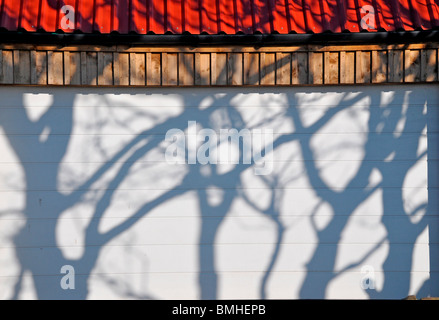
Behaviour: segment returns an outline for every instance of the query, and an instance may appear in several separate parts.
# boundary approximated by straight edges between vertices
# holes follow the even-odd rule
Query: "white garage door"
[[[413,86],[277,88],[216,88],[116,89],[0,87],[0,299],[21,298],[90,299],[135,298],[176,299],[403,298],[408,295],[427,296],[438,288],[436,255],[437,247],[437,174],[438,92],[435,86]]]

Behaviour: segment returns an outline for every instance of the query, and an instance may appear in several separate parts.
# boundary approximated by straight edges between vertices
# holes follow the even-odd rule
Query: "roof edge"
[[[109,34],[91,33],[57,33],[35,32],[5,31],[0,33],[0,42],[4,44],[23,44],[56,45],[66,46],[71,45],[140,45],[193,46],[227,46],[231,45],[259,47],[270,46],[323,45],[375,44],[401,44],[435,42],[439,42],[439,30],[421,30],[419,31],[367,32],[349,33],[351,32],[335,33],[303,34],[218,34],[214,35],[204,34],[123,34],[113,33]]]

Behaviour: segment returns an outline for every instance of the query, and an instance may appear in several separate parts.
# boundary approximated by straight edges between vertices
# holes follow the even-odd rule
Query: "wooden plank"
[[[14,84],[19,83],[20,83],[21,79],[19,79],[19,75],[17,70],[20,65],[20,61],[19,50],[13,50],[13,59],[12,68],[13,74]]]
[[[31,80],[30,61],[30,51],[24,50],[14,50],[14,83],[19,84],[30,84]]]
[[[309,84],[323,84],[323,53],[321,52],[310,52],[309,55]]]
[[[374,50],[373,52],[372,50],[372,82],[375,83],[383,83],[387,81],[387,74],[388,64],[387,51],[382,50],[378,51]]]
[[[158,86],[162,84],[162,57],[161,53],[148,53],[146,54],[147,72],[147,85],[154,86]]]
[[[403,80],[404,69],[403,62],[403,53],[405,53],[401,50],[391,50],[388,54],[389,63],[388,66],[388,81],[391,82],[402,82]]]
[[[407,82],[419,82],[421,78],[421,59],[420,50],[405,50],[404,55],[404,81]]]
[[[179,79],[178,84],[184,86],[189,86],[194,85],[195,81],[194,74],[195,63],[194,65],[195,59],[194,54],[190,53],[179,53],[178,56]]]
[[[244,85],[256,85],[260,84],[260,67],[259,60],[260,58],[259,53],[244,53],[243,60],[243,65],[244,71],[243,69],[244,77]]]
[[[1,58],[0,60],[2,65],[1,66],[0,83],[5,84],[11,84],[14,82],[13,73],[13,51],[7,50],[2,50],[1,53]]]
[[[49,51],[48,54],[48,84],[51,85],[63,85],[64,83],[63,56],[63,52],[57,51]]]
[[[116,85],[127,86],[129,85],[129,54],[127,53],[121,53],[115,52],[114,55],[113,69],[114,77],[114,84]]]
[[[227,56],[227,61],[228,67],[227,65],[228,73],[228,85],[236,86],[237,85],[242,85],[243,83],[243,54],[241,53],[229,53]]]
[[[167,72],[168,80],[167,78],[168,85],[178,85],[178,53],[168,53],[170,54],[167,54],[168,74]]]
[[[144,53],[130,53],[129,55],[130,77],[130,85],[140,86],[141,85],[145,85],[146,83],[145,71],[146,65],[146,57]]]
[[[291,72],[291,83],[294,84],[300,84],[299,77],[299,67],[298,54],[300,53],[292,53],[291,56],[292,61]],[[305,82],[306,83],[308,83],[308,75],[307,73],[307,78]]]
[[[309,53],[299,52],[297,54],[297,58],[298,78],[298,83],[301,84],[308,84],[309,78]]]
[[[81,52],[80,63],[80,69],[81,85],[87,85],[87,52]]]
[[[81,83],[81,56],[80,52],[71,52],[69,53],[70,57],[70,84],[75,85],[80,85]]]
[[[162,84],[165,85],[177,85],[178,83],[178,54],[176,53],[163,53],[162,56],[162,61],[163,63],[162,68],[163,76],[163,80]]]
[[[261,78],[261,85],[275,85],[276,77],[276,58],[275,53],[269,53],[263,52],[260,54],[261,64],[261,72],[260,70]]]
[[[212,52],[210,56],[210,66],[211,64],[210,71],[211,85],[216,85],[217,77],[217,54],[216,52]]]
[[[146,85],[146,54],[144,53],[138,53],[140,54],[136,54],[136,67],[137,69],[136,74],[138,78],[137,80],[139,85]]]
[[[419,80],[426,82],[430,82],[437,81],[438,79],[438,67],[437,50],[435,49],[426,49],[421,51],[421,79]]]
[[[174,53],[233,53],[245,52],[252,53],[270,52],[272,53],[281,52],[306,52],[312,49],[315,51],[325,51],[326,46],[312,46],[308,45],[298,46],[262,46],[262,47],[247,45],[232,45],[228,46],[224,45],[202,46],[195,47],[191,46],[171,46],[167,47],[153,46],[123,46],[119,45],[113,50],[117,52],[124,52],[128,53],[133,52],[144,52],[159,53],[163,52]],[[112,50],[110,49],[104,49],[99,46],[97,51],[104,50]],[[88,46],[88,50],[92,50],[93,46]],[[330,51],[334,51],[333,47]]]
[[[3,74],[4,82],[2,83],[6,83],[10,84],[14,83],[14,74],[13,70],[14,62],[13,55],[13,51],[3,51]]]
[[[129,63],[130,69],[129,67],[130,73],[129,75],[130,85],[137,85],[137,81],[138,79],[137,73],[136,58],[136,53],[129,53]]]
[[[317,52],[344,51],[358,51],[405,50],[437,49],[439,46],[439,42],[420,42],[422,43],[402,44],[369,44],[338,45],[313,45],[291,46],[268,46],[264,47],[250,46],[227,46],[223,45],[217,46],[202,46],[198,47],[186,46],[160,47],[161,46],[138,46],[116,45],[112,46],[98,45],[85,45],[67,46],[61,47],[57,45],[16,44],[8,44],[6,43],[0,44],[0,50],[17,50],[58,51],[82,52],[83,51],[106,52],[123,52],[127,53],[131,52],[154,53],[168,52],[179,53],[210,53],[215,52],[219,53],[248,52],[306,52],[313,51]]]
[[[279,85],[287,85],[291,84],[291,53],[279,52],[277,53],[276,54],[276,84]]]
[[[356,72],[355,70],[356,76],[356,83],[370,83],[371,81],[371,51],[356,51],[356,59],[355,64]]]
[[[69,51],[63,51],[63,59],[64,67],[63,65],[64,73],[64,84],[69,85],[71,84],[71,79],[70,72],[71,74],[70,65],[70,55],[71,53]]]
[[[206,54],[207,53],[196,53],[195,56],[195,85],[210,85],[210,53]]]
[[[119,53],[117,52],[116,51],[113,55],[113,79],[114,85],[118,86],[122,85],[120,84],[120,80],[119,69],[120,71]]]
[[[343,84],[351,84],[355,83],[355,52],[351,52],[344,51],[340,52],[340,83]]]
[[[339,52],[324,52],[324,83],[327,84],[338,84],[339,82]]]
[[[47,53],[44,51],[31,51],[31,84],[47,85]]]
[[[97,52],[87,52],[86,59],[86,83],[89,85],[96,85],[97,83],[98,70],[97,67]]]
[[[99,52],[97,53],[98,57],[98,85],[113,85],[113,53],[111,52]]]
[[[212,53],[211,56],[211,77],[212,85],[226,85],[227,83],[227,54],[225,53]]]
[[[168,85],[168,57],[167,59],[168,54],[167,52],[163,52],[162,55],[162,67],[161,65],[162,71],[162,85]]]

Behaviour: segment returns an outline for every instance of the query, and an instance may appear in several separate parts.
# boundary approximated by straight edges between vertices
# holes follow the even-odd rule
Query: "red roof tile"
[[[23,29],[31,32],[41,30],[48,32],[55,32],[60,29],[66,32],[80,31],[86,33],[98,32],[103,33],[118,32],[122,34],[133,32],[140,34],[154,33],[159,34],[169,33],[178,34],[186,32],[193,34],[205,33],[210,34],[224,33],[229,34],[243,33],[248,34],[259,33],[305,33],[309,32],[320,33],[328,31],[336,33],[345,31],[358,32],[364,29],[371,31],[383,30],[388,31],[400,30],[431,29],[439,26],[439,0],[433,0],[92,0],[0,0],[0,27],[12,31]]]

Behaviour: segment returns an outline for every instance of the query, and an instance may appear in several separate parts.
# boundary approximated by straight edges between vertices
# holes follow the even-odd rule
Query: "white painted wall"
[[[437,253],[437,176],[438,92],[436,86],[343,87],[283,88],[224,88],[116,89],[0,87],[0,298],[121,299],[212,299],[383,298],[400,299],[410,294],[419,296],[437,295],[438,263],[429,258]],[[196,121],[200,128],[249,130],[272,129],[274,133],[271,175],[255,175],[254,166],[222,162],[216,165],[170,164],[165,161],[165,151],[170,143],[163,140],[169,129],[187,130],[189,121]],[[66,275],[60,272],[63,265],[72,265],[75,271],[75,290],[63,290],[60,285]],[[222,143],[217,152],[224,154],[226,144]],[[235,155],[243,146],[233,146]],[[364,282],[369,276],[374,282]]]

